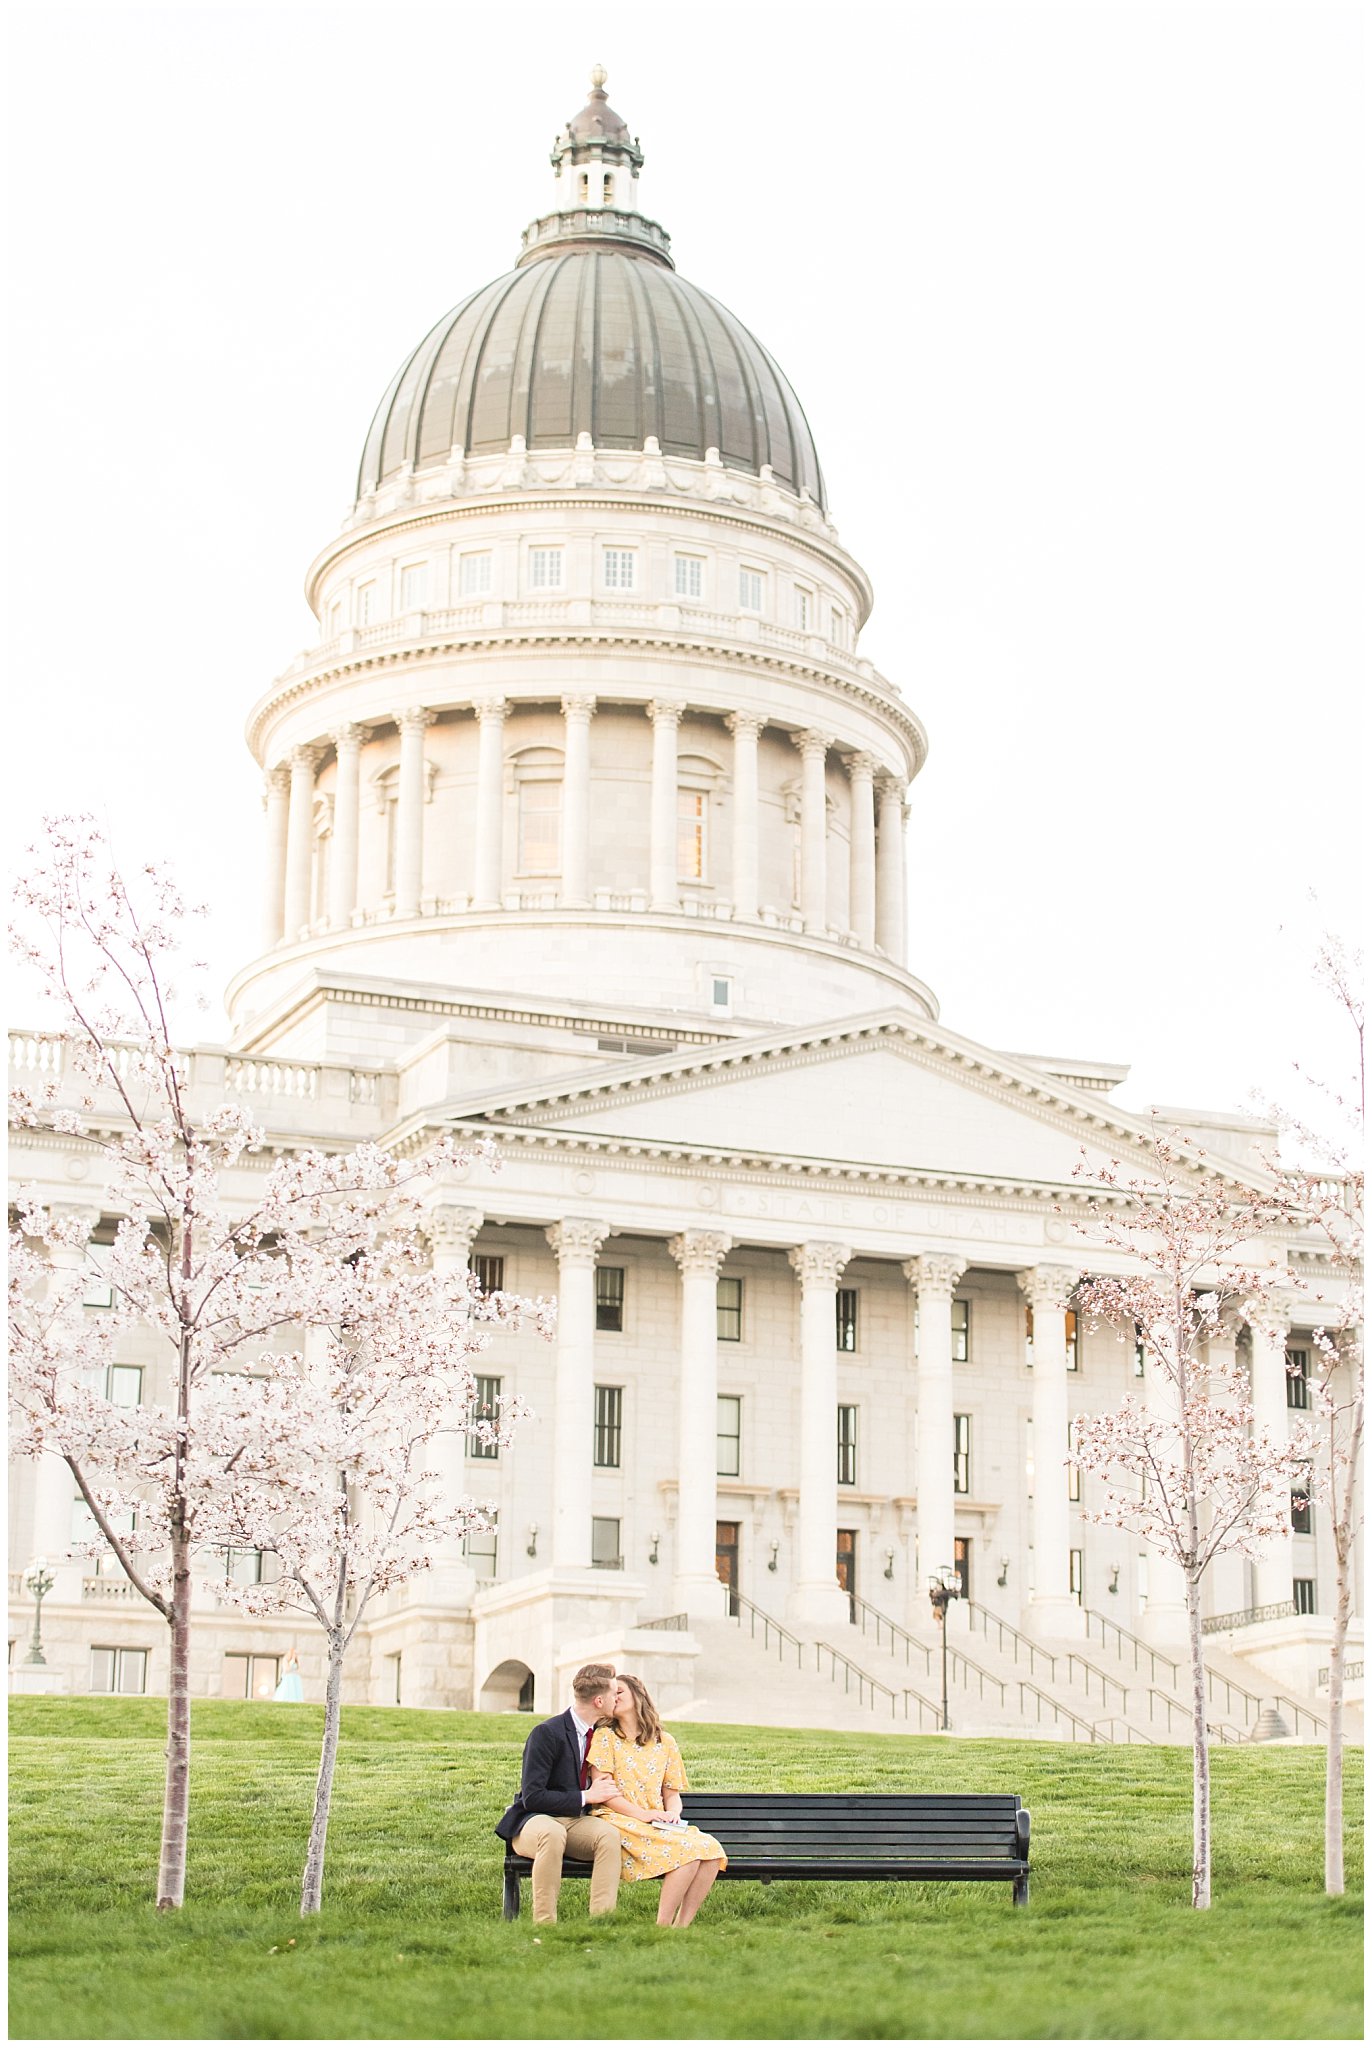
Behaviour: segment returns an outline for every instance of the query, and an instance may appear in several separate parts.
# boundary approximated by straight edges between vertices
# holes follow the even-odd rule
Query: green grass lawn
[[[322,1717],[317,1708],[210,1702],[195,1706],[191,1852],[185,1910],[161,1918],[153,1912],[165,1712],[159,1700],[11,1701],[11,2031],[16,2037],[239,2037],[1344,2038],[1361,2036],[1361,1752],[1349,1756],[1349,1895],[1335,1902],[1322,1895],[1322,1751],[1219,1751],[1215,1758],[1215,1908],[1203,1915],[1189,1909],[1189,1752],[683,1726],[687,1765],[701,1788],[1017,1790],[1033,1812],[1033,1884],[1028,1910],[1013,1910],[1007,1886],[719,1884],[690,1933],[657,1930],[655,1885],[625,1886],[613,1920],[589,1924],[584,1883],[566,1886],[561,1924],[536,1936],[527,1914],[513,1926],[500,1921],[500,1846],[489,1829],[516,1781],[525,1719],[366,1708],[345,1709],[322,1917],[302,1924],[296,1908]]]

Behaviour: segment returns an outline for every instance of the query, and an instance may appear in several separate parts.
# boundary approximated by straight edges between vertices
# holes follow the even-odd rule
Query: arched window
[[[556,874],[560,867],[560,832],[562,787],[560,779],[529,778],[519,780],[518,871],[525,875]]]
[[[604,204],[611,207],[614,203],[614,174],[606,172],[604,179]]]
[[[589,176],[588,172],[582,172],[579,177],[578,186],[578,197],[580,205],[585,206],[589,204]]]

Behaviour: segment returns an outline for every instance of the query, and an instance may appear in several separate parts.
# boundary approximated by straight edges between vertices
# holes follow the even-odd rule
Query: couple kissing
[[[681,1794],[689,1789],[678,1744],[663,1728],[643,1681],[601,1664],[587,1664],[574,1676],[571,1709],[535,1727],[526,1741],[519,1794],[496,1825],[495,1833],[531,1862],[534,1922],[555,1923],[564,1856],[591,1863],[590,1910],[593,1917],[614,1911],[620,1881],[661,1880],[658,1925],[687,1928],[727,1860],[720,1842],[682,1819]]]

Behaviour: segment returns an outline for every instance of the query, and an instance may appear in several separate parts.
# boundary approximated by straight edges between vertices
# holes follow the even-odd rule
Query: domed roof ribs
[[[417,464],[423,417],[434,367],[458,315],[454,313],[432,330],[412,359],[416,366],[415,400],[410,408],[401,441],[402,463]]]
[[[381,443],[380,474],[383,479],[395,473],[403,464],[413,415],[419,396],[421,363],[436,334],[450,323],[454,315],[450,312],[429,331],[407,360],[403,376],[391,408]]]
[[[755,474],[772,459],[770,434],[762,395],[755,370],[747,350],[739,345],[737,324],[727,310],[706,294],[702,293],[718,316],[729,347],[737,364],[742,384],[749,398],[752,429],[752,469]]]
[[[476,365],[485,341],[484,317],[498,302],[508,284],[509,273],[485,287],[466,304],[472,315],[469,331],[462,342],[462,356],[454,391],[450,447],[460,445],[465,453],[471,449],[472,405],[476,382]],[[483,301],[479,308],[476,303],[478,298]]]
[[[360,497],[376,487],[380,480],[380,461],[385,429],[394,399],[410,359],[408,356],[395,372],[379,405],[369,428],[359,467],[357,496]]]
[[[560,263],[542,266],[547,275],[540,278],[537,271],[530,273],[534,281],[525,295],[526,304],[517,341],[512,382],[511,415],[512,431],[524,434],[528,448],[534,445],[533,395],[540,364],[540,346],[543,318],[554,278],[561,267]]]
[[[694,374],[693,385],[699,413],[700,445],[693,453],[701,460],[709,448],[714,447],[722,453],[723,427],[722,411],[714,362],[693,298],[683,291],[673,291],[673,302],[679,310],[683,329],[691,355]]]
[[[522,280],[517,273],[500,282],[505,286],[485,315],[479,347],[473,361],[469,407],[470,423],[467,444],[470,453],[491,453],[508,446],[515,429],[511,423],[509,374],[506,370],[503,391],[495,380],[499,373],[499,364],[491,370],[491,383],[487,384],[487,360],[502,349],[509,349],[508,363],[512,369],[514,346],[510,333],[511,299]]]
[[[596,360],[593,352],[588,362],[586,350],[586,296],[588,288],[594,290],[595,264],[593,260],[578,265],[576,314],[573,326],[573,342],[571,354],[571,439],[573,444],[581,431],[591,431]]]
[[[645,285],[646,266],[632,265],[625,272],[642,365],[640,420],[640,447],[650,434],[658,439],[660,448],[666,449],[664,380],[658,331],[650,296]]]

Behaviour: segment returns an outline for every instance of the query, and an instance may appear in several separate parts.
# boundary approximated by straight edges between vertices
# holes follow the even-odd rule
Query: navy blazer
[[[508,1843],[516,1835],[529,1815],[539,1813],[576,1818],[584,1811],[581,1783],[581,1746],[571,1709],[534,1727],[524,1747],[520,1792],[495,1826],[495,1833]]]

